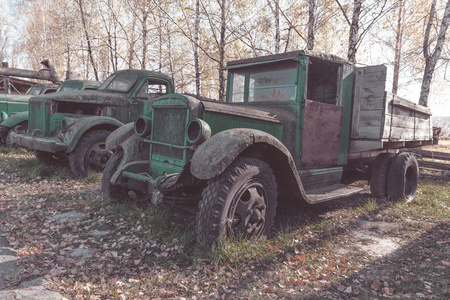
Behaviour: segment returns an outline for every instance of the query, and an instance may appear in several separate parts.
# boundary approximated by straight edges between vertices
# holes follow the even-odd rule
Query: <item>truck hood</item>
[[[206,111],[217,112],[217,113],[226,114],[270,122],[284,124],[292,123],[296,123],[298,119],[296,111],[291,107],[285,104],[282,108],[280,105],[268,105],[265,107],[257,107],[246,105],[232,104],[220,102],[206,101],[202,101]]]
[[[201,101],[204,107],[206,112],[213,112],[231,116],[230,120],[234,117],[242,117],[243,119],[261,121],[282,125],[283,129],[282,140],[285,145],[293,154],[296,146],[295,141],[295,132],[299,131],[298,120],[299,120],[297,108],[294,106],[283,104],[284,105],[259,103],[252,105],[230,104],[219,102]],[[230,122],[230,129],[234,127]]]
[[[38,96],[31,99],[35,100],[39,98],[51,100],[56,101],[75,102],[82,103],[91,103],[107,105],[123,105],[129,103],[129,95],[126,93],[114,93],[96,90],[86,90],[82,91],[61,92],[50,94],[43,96]]]
[[[5,94],[0,94],[0,102],[13,102],[28,103],[28,101],[31,97],[31,95],[23,95]]]

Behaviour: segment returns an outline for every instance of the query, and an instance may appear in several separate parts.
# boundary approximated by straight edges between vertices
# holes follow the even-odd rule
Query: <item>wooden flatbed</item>
[[[367,156],[372,156],[368,153],[383,150],[418,147],[432,143],[433,136],[431,120],[431,110],[427,108],[385,91],[386,73],[386,66],[380,65],[369,67],[361,68],[357,70],[355,78],[355,92],[353,106],[351,136],[349,154],[349,159]]]

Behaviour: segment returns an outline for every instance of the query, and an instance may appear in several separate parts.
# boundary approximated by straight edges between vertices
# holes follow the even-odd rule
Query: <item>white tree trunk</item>
[[[348,55],[348,60],[352,63],[356,63],[356,56],[358,40],[359,24],[362,4],[363,0],[354,0],[353,14],[352,18],[352,22],[350,28],[349,42]]]
[[[428,99],[430,91],[431,83],[436,64],[440,57],[445,40],[445,35],[449,25],[450,21],[450,0],[448,0],[446,6],[441,24],[437,38],[437,42],[434,50],[431,56],[424,57],[426,60],[424,74],[421,89],[419,101],[420,105],[428,106]],[[429,36],[424,36],[425,41],[423,45],[428,44]],[[425,55],[428,51],[424,52]]]
[[[199,41],[200,19],[200,0],[196,0],[195,14],[194,35],[193,39],[194,39],[193,47],[194,53],[194,62],[195,74],[195,78],[196,96],[200,96],[201,87],[200,82],[200,75],[199,54]]]
[[[402,21],[402,16],[404,4],[403,0],[398,0],[399,4],[399,10],[398,15],[395,46],[394,53],[395,51],[394,66],[393,82],[392,93],[397,95],[400,69],[400,64],[401,56],[403,32]]]
[[[309,0],[308,17],[308,29],[307,46],[307,50],[313,50],[314,48],[315,34],[314,35],[315,19],[316,0]]]

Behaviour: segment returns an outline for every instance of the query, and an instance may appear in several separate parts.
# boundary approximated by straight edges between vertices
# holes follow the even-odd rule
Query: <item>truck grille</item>
[[[37,98],[33,98],[35,99],[30,99],[29,104],[29,113],[28,130],[31,134],[35,129],[39,130],[39,136],[44,136],[50,133],[50,119],[51,103],[52,102]]]
[[[169,108],[166,107],[162,108],[154,108],[153,125],[153,141],[165,143],[178,146],[185,146],[185,131],[187,115],[187,108],[183,108],[179,107],[175,108]],[[170,147],[165,145],[153,144],[152,150],[152,154],[170,158],[183,160],[183,156],[184,150]]]

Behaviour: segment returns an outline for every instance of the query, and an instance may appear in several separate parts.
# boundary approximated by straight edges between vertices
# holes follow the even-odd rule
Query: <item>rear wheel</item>
[[[389,168],[388,177],[388,181],[387,190],[389,199],[395,200],[400,199],[406,200],[407,202],[411,201],[415,198],[417,191],[419,173],[419,169],[417,160],[413,154],[404,152],[396,155],[393,159],[391,164]]]
[[[237,158],[223,173],[209,181],[202,194],[202,199],[199,205],[199,211],[197,215],[197,241],[200,247],[208,248],[212,246],[217,239],[229,236],[239,236],[257,238],[266,237],[269,233],[276,212],[277,198],[277,186],[274,175],[270,167],[263,161],[251,158]]]
[[[112,153],[112,152],[105,148],[105,141],[111,132],[107,130],[96,130],[87,133],[80,139],[77,145],[70,155],[69,158],[69,162],[71,170],[77,177],[87,177],[89,169],[100,173],[104,168]]]
[[[389,167],[394,156],[394,154],[388,153],[380,153],[375,159],[372,163],[371,171],[370,176],[370,190],[372,195],[377,198],[383,198],[387,197],[387,183]]]

